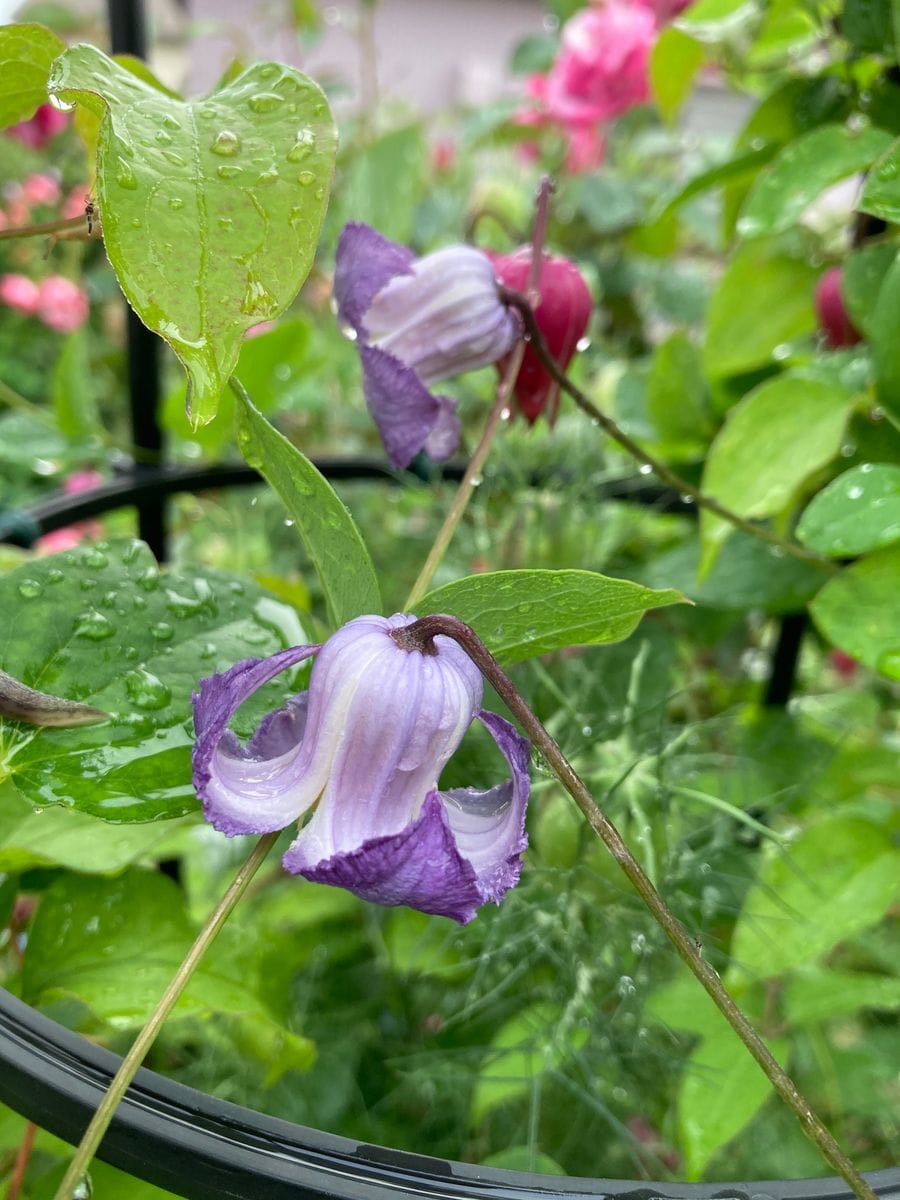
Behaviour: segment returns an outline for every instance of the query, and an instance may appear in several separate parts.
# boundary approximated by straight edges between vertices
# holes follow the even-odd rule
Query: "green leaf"
[[[259,470],[281,498],[312,560],[326,598],[330,618],[336,627],[363,613],[381,613],[381,596],[373,565],[360,532],[347,508],[315,466],[294,446],[271,426],[246,395],[238,391],[238,441],[247,463]]]
[[[847,392],[816,381],[782,375],[757,387],[732,410],[710,449],[703,475],[701,490],[741,516],[760,518],[781,514],[805,480],[837,455],[854,399]],[[702,572],[711,566],[723,542],[731,535],[733,525],[704,509],[699,518],[704,548]]]
[[[562,1012],[559,1006],[548,1002],[538,1002],[517,1014],[503,1024],[493,1039],[484,1064],[479,1072],[472,1098],[471,1121],[474,1126],[494,1109],[501,1105],[527,1095],[544,1073],[557,1069],[587,1041],[588,1030],[580,1026],[563,1031],[559,1028]]]
[[[261,320],[277,315],[293,301],[310,268],[327,202],[337,137],[325,97],[317,85],[292,68],[272,63],[257,63],[224,88],[197,102],[172,99],[88,45],[79,45],[57,58],[51,77],[51,90],[66,99],[106,108],[99,137],[95,198],[101,211],[106,250],[126,296],[143,321],[170,344],[188,371],[191,420],[199,426],[215,417],[219,397],[236,364],[244,331]]]
[[[739,1133],[759,1110],[772,1091],[772,1085],[729,1026],[723,1022],[710,1030],[688,1058],[678,1097],[678,1125],[688,1181],[700,1180],[712,1156]],[[766,1041],[769,1049],[782,1065],[786,1062],[790,1044],[787,1039],[777,1038]]]
[[[429,592],[417,606],[417,615],[444,613],[458,617],[471,626],[495,656],[508,664],[570,646],[600,644],[624,640],[635,628],[646,610],[684,602],[685,598],[675,590],[653,591],[633,582],[578,570],[516,570],[481,574],[464,578]]]
[[[523,1171],[545,1175],[565,1176],[567,1172],[550,1156],[527,1145],[516,1145],[494,1153],[481,1160],[484,1166],[506,1170]]]
[[[848,256],[844,263],[841,279],[841,293],[852,321],[856,328],[868,337],[872,335],[872,324],[878,297],[886,275],[897,258],[896,246],[888,243],[870,243]]]
[[[813,296],[818,271],[805,261],[789,256],[761,243],[752,243],[741,248],[729,262],[711,298],[705,354],[707,371],[713,377],[747,372],[778,360],[778,348],[792,339],[811,331],[816,325]]]
[[[43,812],[35,812],[30,804],[16,793],[8,780],[5,785],[0,785],[0,872],[18,873],[38,867],[64,867],[86,874],[115,874],[147,853],[160,841],[183,823],[181,819],[133,825],[114,825],[85,813],[59,807],[52,807]]]
[[[762,17],[759,0],[697,0],[677,19],[676,26],[699,42],[712,45],[727,45],[743,42]]]
[[[796,535],[803,544],[820,553],[837,557],[857,556],[900,539],[900,466],[889,464],[875,464],[865,463],[843,473],[816,496],[804,512],[796,528]]]
[[[785,852],[771,852],[765,857],[757,880],[748,891],[732,937],[731,957],[736,968],[754,978],[766,979],[815,961],[843,941],[878,921],[900,894],[900,856],[886,830],[867,821],[845,815],[823,820],[805,830]]]
[[[749,238],[783,231],[799,221],[805,209],[827,188],[847,177],[867,169],[887,148],[891,140],[890,134],[871,126],[855,132],[845,124],[833,124],[818,128],[789,144],[753,188],[738,220],[737,231],[741,237]]]
[[[8,776],[19,795],[38,808],[59,803],[114,822],[151,820],[179,816],[198,807],[191,780],[190,755],[193,742],[191,695],[201,677],[226,669],[242,658],[263,656],[307,640],[293,610],[273,600],[258,586],[213,570],[160,572],[150,552],[140,543],[127,539],[111,543],[99,543],[27,562],[0,577],[0,665],[30,687],[86,702],[110,714],[110,721],[90,727],[50,729],[0,719],[0,782]],[[288,681],[255,699],[241,728],[244,733],[253,727],[253,717],[280,702],[289,689]]]
[[[41,104],[46,103],[48,98],[47,82],[52,62],[65,48],[65,43],[52,31],[39,24],[13,24],[0,27],[0,128],[31,118]]]
[[[839,19],[841,31],[848,40],[859,50],[864,52],[887,53],[896,58],[896,53],[892,12],[892,0],[845,0],[842,13]]]
[[[691,454],[702,449],[712,429],[706,407],[706,388],[700,356],[692,340],[684,332],[676,332],[660,345],[654,356],[647,382],[646,399],[648,413],[663,443],[669,448],[672,456]]]
[[[309,366],[311,333],[309,322],[301,317],[291,317],[281,320],[274,328],[247,338],[243,342],[234,374],[246,389],[261,412],[266,413],[276,408],[291,409],[297,392],[304,386]],[[163,424],[181,437],[197,441],[210,456],[221,457],[234,438],[234,396],[229,387],[220,396],[218,420],[200,429],[192,432],[186,413],[186,386],[183,382],[166,397],[163,409]]]
[[[787,978],[782,994],[784,1020],[792,1027],[819,1023],[852,1014],[866,1008],[887,1011],[900,1010],[900,978],[863,972],[844,972],[821,968],[812,968]]]
[[[664,203],[657,216],[658,220],[671,214],[692,198],[714,188],[736,181],[744,182],[755,178],[762,167],[768,164],[779,150],[776,144],[767,144],[737,155],[702,172],[691,179]]]
[[[884,276],[869,329],[869,334],[879,400],[893,414],[900,417],[900,338],[896,335],[900,324],[900,254]]]
[[[194,942],[195,932],[185,912],[183,894],[175,883],[158,872],[132,870],[116,879],[86,878],[68,874],[54,883],[45,893],[30,932],[22,977],[23,999],[42,1007],[73,998],[86,1005],[95,1018],[122,1029],[143,1025]],[[240,1018],[249,1016],[261,1024],[261,1034],[280,1033],[295,1069],[306,1069],[314,1062],[314,1046],[306,1039],[278,1026],[260,994],[264,981],[255,978],[251,954],[228,954],[219,943],[201,962],[174,1010],[173,1017],[223,1013]]]
[[[640,580],[649,586],[674,585],[695,604],[710,608],[741,611],[758,610],[773,614],[796,613],[818,591],[827,576],[822,568],[781,553],[775,547],[736,529],[717,557],[711,571],[701,579],[699,574],[701,553],[699,538],[693,538],[656,558],[641,570]]]
[[[344,176],[340,202],[348,220],[362,221],[371,225],[386,237],[401,242],[408,242],[412,234],[416,207],[424,192],[427,149],[422,127],[417,124],[392,131],[372,141],[355,155]]]
[[[673,26],[664,29],[656,40],[650,58],[650,81],[653,97],[662,116],[668,121],[672,121],[690,92],[695,76],[706,58],[703,47],[693,38]]]
[[[88,353],[88,343],[85,329],[79,329],[67,336],[55,364],[52,379],[52,396],[54,411],[59,429],[67,438],[76,441],[99,435],[102,429],[97,409],[93,379]]]
[[[894,679],[900,679],[900,608],[896,602],[900,591],[900,547],[894,545],[876,551],[853,564],[827,583],[809,607],[818,628],[828,640],[862,663]]]
[[[896,139],[868,176],[858,204],[861,211],[871,214],[891,223],[900,223],[900,139]]]

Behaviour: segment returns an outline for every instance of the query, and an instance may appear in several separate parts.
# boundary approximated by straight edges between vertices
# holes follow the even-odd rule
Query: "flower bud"
[[[535,309],[535,318],[550,353],[563,370],[568,366],[589,323],[593,305],[592,298],[586,282],[576,266],[566,258],[545,256],[541,267],[538,287],[540,299]],[[547,410],[551,425],[555,421],[558,405],[558,389],[541,363],[533,347],[526,345],[522,364],[514,386],[516,405],[529,423],[533,423],[543,411]],[[518,292],[526,293],[531,263],[531,247],[525,247],[510,255],[489,254],[497,276],[503,284]]]
[[[815,295],[815,304],[820,327],[824,335],[827,346],[831,349],[847,348],[856,344],[862,340],[862,336],[853,324],[847,311],[842,292],[843,269],[836,266],[827,270],[819,280]]]

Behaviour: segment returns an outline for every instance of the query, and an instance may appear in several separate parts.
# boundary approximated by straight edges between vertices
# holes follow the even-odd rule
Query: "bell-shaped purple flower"
[[[193,763],[195,786],[207,820],[227,835],[278,831],[315,808],[284,856],[283,867],[310,880],[344,887],[363,898],[386,905],[404,905],[467,923],[486,900],[497,902],[518,880],[529,789],[529,743],[503,718],[480,709],[483,687],[480,672],[452,639],[437,636],[431,653],[399,644],[393,635],[416,619],[402,614],[387,618],[366,615],[349,622],[321,646],[296,647],[263,660],[245,660],[224,673],[203,679],[194,698],[196,741]],[[476,716],[486,726],[510,765],[511,778],[493,788],[438,791],[439,774]],[[309,689],[265,717],[245,746],[228,728],[229,719],[244,700],[274,676],[315,654]]]
[[[432,459],[445,459],[456,449],[459,439],[459,423],[453,399],[431,393],[430,386],[438,381],[496,362],[510,350],[519,333],[517,318],[500,302],[496,276],[488,257],[474,247],[455,245],[417,259],[410,250],[385,238],[367,225],[352,222],[344,228],[337,246],[334,287],[339,319],[355,333],[361,357],[365,398],[393,465],[404,468],[423,447]]]

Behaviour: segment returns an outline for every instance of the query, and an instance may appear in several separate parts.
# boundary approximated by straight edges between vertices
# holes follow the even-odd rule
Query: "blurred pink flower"
[[[66,219],[84,216],[89,192],[86,185],[82,184],[73,188],[64,199],[61,212],[61,216]]]
[[[58,110],[49,104],[42,104],[30,119],[11,126],[5,132],[11,137],[34,149],[41,149],[68,124],[68,115]]]
[[[431,160],[434,170],[440,174],[451,170],[455,164],[457,156],[457,150],[455,142],[451,139],[445,137],[437,140],[431,147]]]
[[[39,295],[40,289],[36,283],[24,275],[11,273],[0,276],[0,302],[25,314],[32,315],[36,313],[39,305]]]
[[[28,205],[53,205],[59,200],[60,194],[59,184],[55,177],[49,174],[41,173],[35,173],[26,178],[21,187],[21,197]]]
[[[546,77],[535,77],[531,93],[543,101],[551,119],[566,125],[589,125],[615,117],[649,98],[648,71],[649,54],[655,39],[657,29],[655,13],[643,4],[619,0],[606,0],[603,4],[579,10],[563,27],[560,53]]]
[[[49,533],[39,538],[36,544],[38,550],[43,553],[56,553],[73,548],[86,538],[99,538],[103,531],[102,525],[97,520],[86,520]],[[98,471],[89,469],[73,473],[64,481],[62,489],[66,494],[74,494],[91,489],[103,483],[103,478]]]
[[[568,143],[568,151],[565,163],[566,170],[572,174],[586,173],[597,169],[603,163],[606,147],[606,136],[596,125],[585,126],[569,125],[565,130]]]
[[[37,314],[46,326],[58,332],[65,333],[71,332],[80,327],[88,317],[89,303],[86,293],[77,284],[60,275],[50,275],[40,283]]]

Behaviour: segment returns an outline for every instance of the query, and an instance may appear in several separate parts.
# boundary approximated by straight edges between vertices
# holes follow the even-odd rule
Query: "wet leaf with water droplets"
[[[837,557],[853,557],[900,540],[900,465],[866,463],[846,471],[815,496],[804,512],[796,530],[797,537],[806,546],[821,553]]]
[[[49,729],[0,718],[0,780],[31,807],[64,804],[107,821],[145,821],[177,816],[197,808],[189,771],[192,736],[191,694],[200,679],[245,657],[262,656],[307,640],[293,610],[271,598],[260,587],[214,571],[159,571],[147,548],[125,539],[30,561],[0,577],[0,667],[29,687],[96,707],[110,715],[104,725]],[[240,728],[247,733],[261,713],[281,702],[291,686],[278,687],[242,714]]]
[[[582,570],[518,570],[480,574],[461,579],[429,592],[416,607],[417,616],[441,612],[455,616],[471,625],[494,655],[508,664],[570,646],[602,644],[624,640],[635,628],[646,611],[686,601],[684,595],[671,589],[656,591],[627,580],[613,578]]]
[[[219,398],[236,363],[243,335],[249,327],[282,312],[294,299],[311,266],[326,205],[336,146],[336,133],[325,98],[317,86],[295,69],[277,64],[256,64],[202,101],[184,101],[168,96],[92,47],[80,44],[63,53],[54,63],[51,85],[56,95],[105,111],[99,133],[95,197],[102,213],[106,250],[127,298],[143,321],[170,344],[189,373],[189,410],[195,428],[216,416]],[[295,170],[299,152],[304,170]]]

